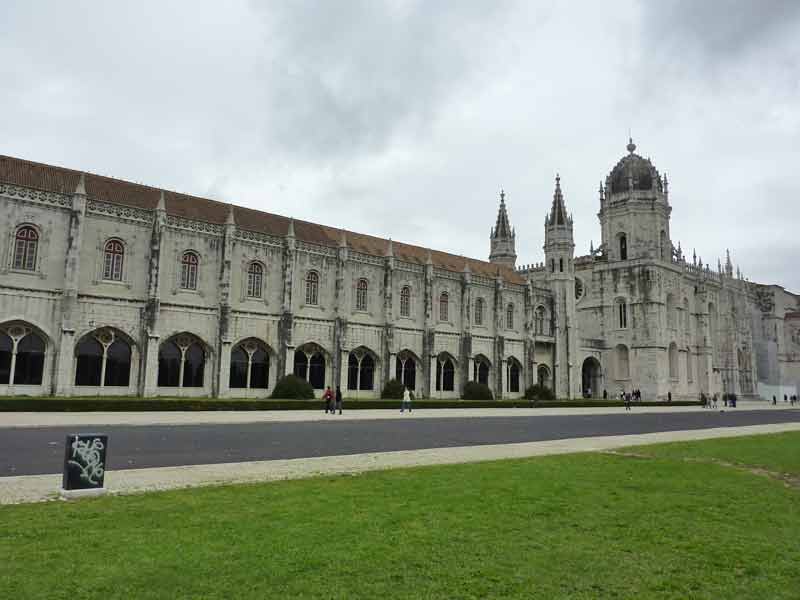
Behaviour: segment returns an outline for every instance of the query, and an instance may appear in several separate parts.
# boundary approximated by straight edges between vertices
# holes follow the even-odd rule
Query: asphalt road
[[[596,436],[619,435],[793,422],[800,422],[800,411],[719,411],[675,413],[628,413],[597,415],[535,416],[417,419],[410,415],[390,414],[387,419],[350,421],[344,416],[333,416],[327,421],[214,425],[144,426],[107,426],[95,430],[71,427],[24,428],[0,430],[0,476],[61,473],[65,439],[69,433],[105,433],[109,435],[108,470],[328,456],[416,449],[515,443]]]

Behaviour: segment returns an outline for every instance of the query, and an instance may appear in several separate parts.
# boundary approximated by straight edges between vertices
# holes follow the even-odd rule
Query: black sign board
[[[66,441],[62,488],[66,490],[74,490],[97,489],[103,488],[108,444],[108,436],[101,434],[69,434]]]

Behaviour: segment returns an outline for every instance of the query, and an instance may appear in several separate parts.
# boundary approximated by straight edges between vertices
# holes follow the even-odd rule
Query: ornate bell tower
[[[554,329],[556,349],[554,367],[554,391],[557,398],[565,398],[580,397],[580,375],[573,363],[573,357],[576,347],[576,322],[575,298],[573,221],[571,215],[567,214],[560,184],[560,178],[557,174],[552,206],[545,220],[545,241],[544,248],[548,283],[553,293]]]

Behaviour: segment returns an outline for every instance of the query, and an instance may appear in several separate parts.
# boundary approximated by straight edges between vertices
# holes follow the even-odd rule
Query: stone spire
[[[548,227],[571,225],[571,219],[568,218],[564,203],[563,195],[560,184],[560,175],[557,174],[555,188],[551,210],[546,223]]]
[[[346,230],[342,229],[339,243],[339,247],[342,248],[347,248],[347,241]]]
[[[226,225],[235,225],[234,207],[235,206],[231,204],[229,207],[229,210],[226,221]]]
[[[389,238],[385,254],[386,257],[392,257],[394,256],[393,247],[393,243],[391,238]]]
[[[161,190],[158,203],[156,209],[156,210],[161,211],[166,211],[165,202],[165,197],[164,192],[165,191]]]
[[[501,188],[500,197],[500,204],[495,226],[491,231],[490,236],[490,253],[489,258],[490,262],[497,264],[502,264],[514,268],[516,260],[515,241],[515,232],[511,226],[509,220],[505,202],[505,192]]]
[[[294,222],[293,218],[290,218],[289,222],[286,236],[289,238],[295,238],[294,223]]]
[[[732,277],[733,273],[733,267],[730,254],[730,250],[726,248],[726,255],[725,272],[728,277]]]

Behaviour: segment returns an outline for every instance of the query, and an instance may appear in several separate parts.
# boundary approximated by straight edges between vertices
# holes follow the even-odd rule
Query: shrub
[[[492,400],[494,399],[492,391],[487,385],[474,381],[468,381],[464,387],[462,397],[466,400]]]
[[[554,400],[554,395],[552,390],[548,387],[536,384],[526,389],[525,394],[525,398],[528,400],[546,400],[544,401]]]
[[[398,380],[393,378],[386,383],[381,393],[381,399],[403,399],[404,385]]]
[[[272,393],[271,397],[275,399],[314,399],[314,391],[311,385],[306,381],[290,373],[278,380]]]

